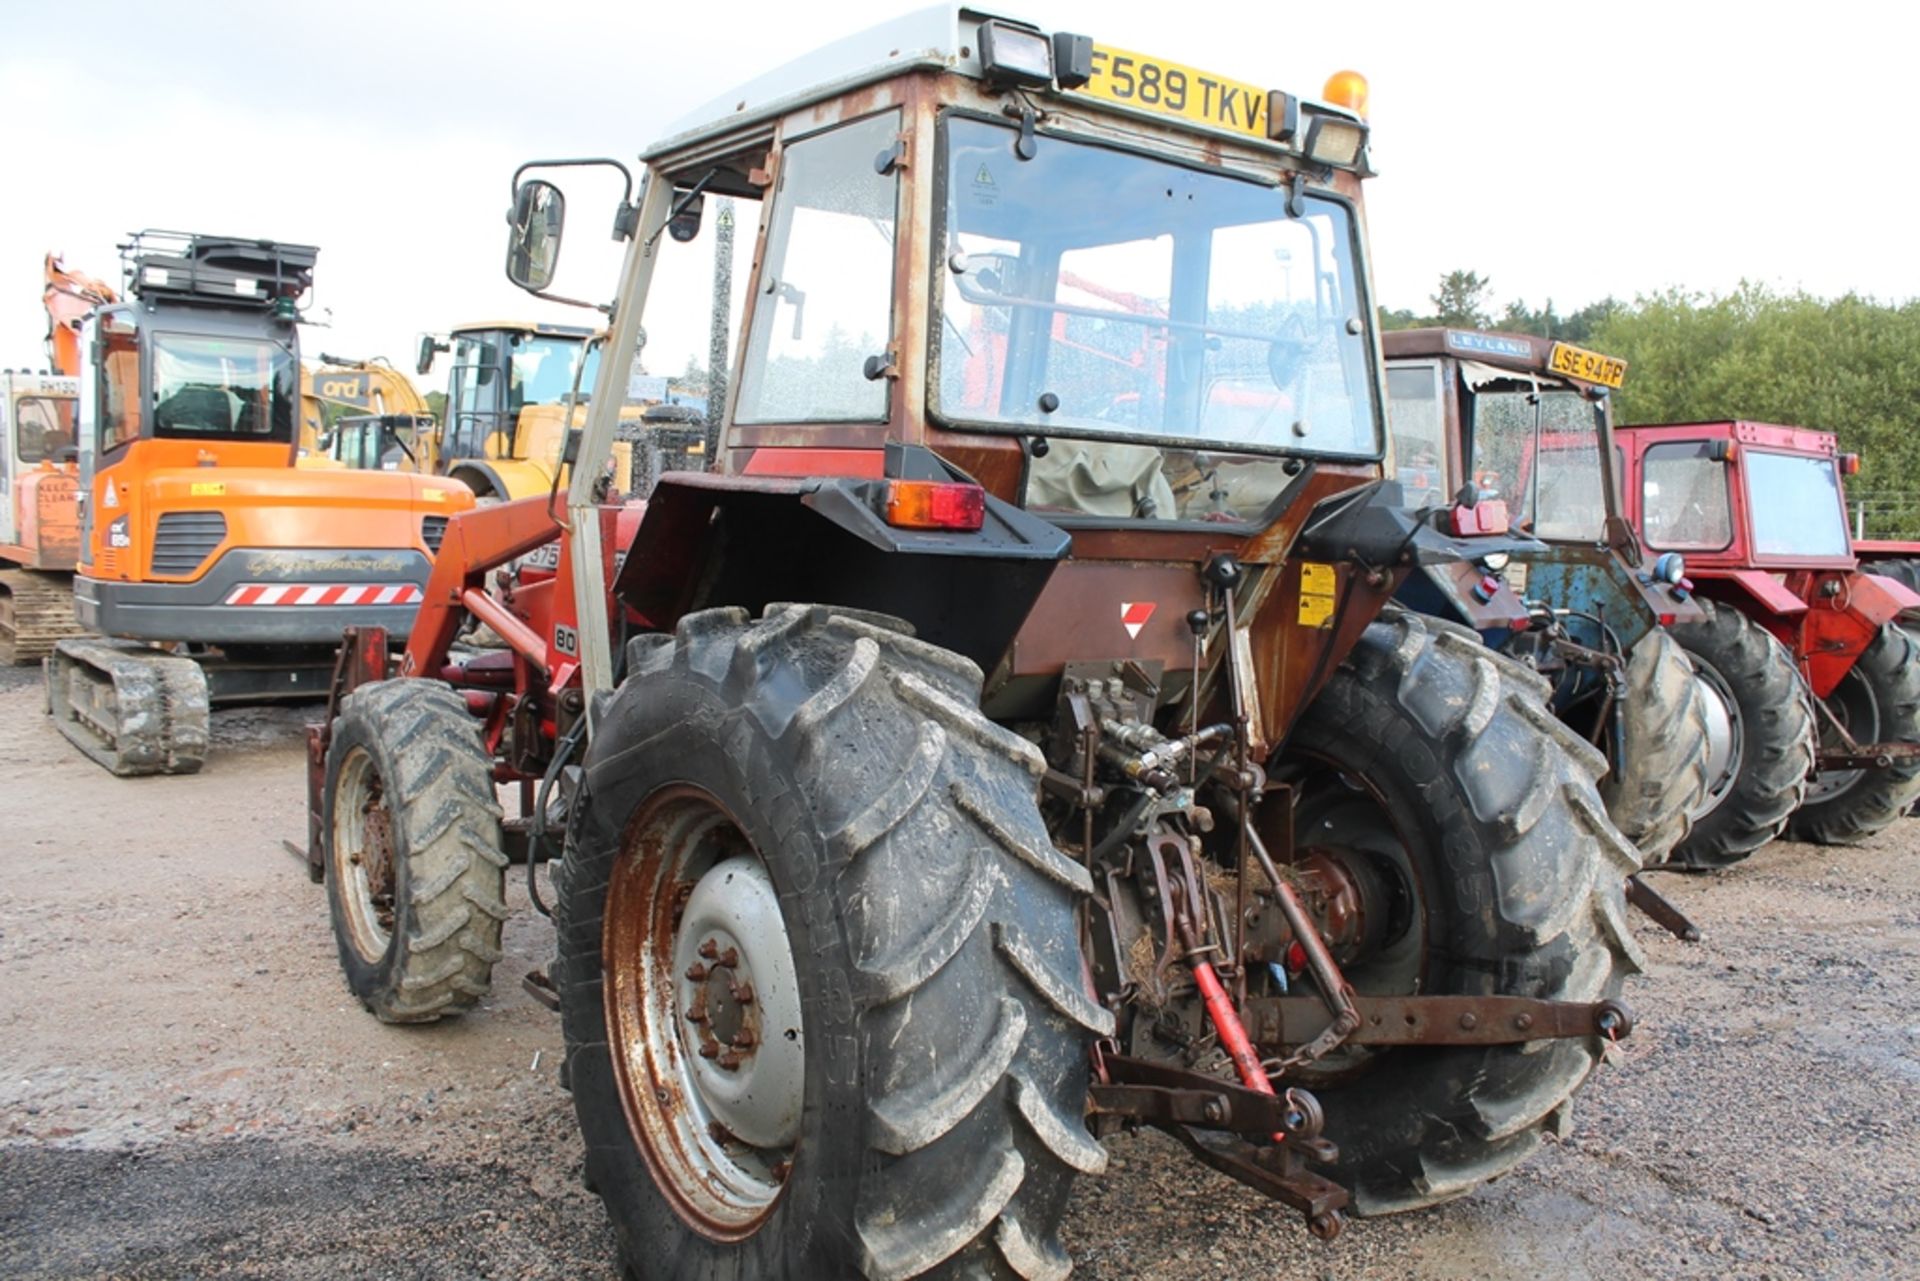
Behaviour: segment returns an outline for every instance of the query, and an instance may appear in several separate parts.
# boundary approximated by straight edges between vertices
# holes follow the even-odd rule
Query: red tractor
[[[1385,397],[1360,213],[1369,127],[1354,106],[1307,100],[965,9],[904,16],[732,92],[645,154],[646,185],[614,218],[627,250],[609,349],[635,349],[656,258],[698,235],[706,196],[759,202],[749,301],[713,472],[666,474],[644,503],[604,494],[626,362],[601,361],[563,512],[535,497],[455,517],[397,674],[369,634],[344,647],[329,720],[311,736],[312,868],[326,882],[350,989],[381,1019],[420,1022],[474,1008],[499,954],[508,852],[495,787],[519,784],[516,838],[556,847],[552,981],[587,1168],[636,1273],[682,1277],[1064,1276],[1071,1266],[1056,1232],[1073,1178],[1106,1166],[1098,1136],[1125,1124],[1161,1128],[1200,1160],[1297,1209],[1318,1236],[1336,1235],[1346,1214],[1420,1207],[1465,1193],[1533,1152],[1630,1018],[1617,994],[1638,961],[1622,893],[1639,855],[1609,822],[1596,787],[1605,758],[1546,710],[1541,681],[1464,630],[1390,605],[1413,566],[1520,549],[1455,505],[1414,516],[1381,473]],[[548,291],[566,214],[556,186],[516,174],[508,276]],[[507,643],[489,654],[454,648],[469,615]],[[490,574],[560,537],[493,588]],[[1149,347],[1155,360],[1091,358]]]
[[[1920,794],[1920,649],[1899,619],[1904,611],[1920,608],[1920,595],[1888,577],[1864,571],[1849,541],[1841,478],[1857,469],[1857,456],[1839,453],[1832,433],[1741,421],[1634,427],[1619,431],[1630,515],[1651,551],[1684,555],[1687,574],[1710,609],[1707,623],[1678,631],[1721,704],[1712,718],[1719,735],[1717,752],[1735,760],[1732,773],[1749,777],[1805,772],[1789,706],[1799,695],[1765,665],[1757,632],[1776,638],[1791,654],[1815,708],[1818,744],[1813,781],[1787,829],[1797,840],[1849,844],[1881,831],[1906,812]],[[1725,803],[1735,811],[1747,803],[1738,783]],[[1732,848],[1725,862],[1745,853]]]

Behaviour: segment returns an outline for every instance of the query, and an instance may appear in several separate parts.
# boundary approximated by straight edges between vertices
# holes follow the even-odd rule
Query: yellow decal
[[[443,503],[446,499],[446,491],[440,489],[426,488],[421,491],[421,497],[423,501],[435,503]]]
[[[190,496],[223,496],[227,492],[224,483],[218,482],[191,482],[190,487]]]
[[[1126,50],[1096,45],[1092,54],[1092,77],[1081,91],[1120,104],[1175,116],[1193,123],[1266,138],[1267,89],[1203,72],[1194,68]]]
[[[1627,362],[1557,341],[1550,351],[1549,367],[1553,372],[1587,382],[1614,388],[1622,387]]]
[[[1335,606],[1337,583],[1337,573],[1331,564],[1303,562],[1301,567],[1300,588],[1297,616],[1299,626],[1321,629],[1331,627]]]

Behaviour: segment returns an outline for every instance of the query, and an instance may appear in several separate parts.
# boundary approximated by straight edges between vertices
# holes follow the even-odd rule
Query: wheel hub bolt
[[[704,964],[697,962],[690,966],[685,975],[686,979],[693,982],[702,982],[708,977],[709,971]]]
[[[733,998],[738,1004],[745,1005],[752,1004],[754,1000],[754,991],[750,982],[743,981],[737,984],[730,984],[730,991]]]

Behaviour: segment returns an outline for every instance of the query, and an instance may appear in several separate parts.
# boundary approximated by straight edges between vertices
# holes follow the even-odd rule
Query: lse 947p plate
[[[1623,360],[1593,352],[1565,343],[1556,342],[1552,347],[1549,358],[1549,368],[1554,372],[1583,381],[1617,389],[1623,385],[1626,364]]]

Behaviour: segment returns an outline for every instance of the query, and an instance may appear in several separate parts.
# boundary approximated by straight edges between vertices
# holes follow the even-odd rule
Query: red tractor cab
[[[1892,824],[1920,793],[1920,648],[1899,622],[1902,612],[1920,608],[1920,595],[1893,579],[1862,570],[1847,527],[1842,477],[1857,469],[1857,456],[1840,453],[1832,433],[1779,425],[1737,421],[1635,427],[1618,431],[1629,515],[1651,552],[1681,554],[1699,595],[1717,611],[1736,611],[1788,648],[1815,703],[1818,735],[1817,776],[1788,831],[1797,838],[1832,844],[1858,841]]]

